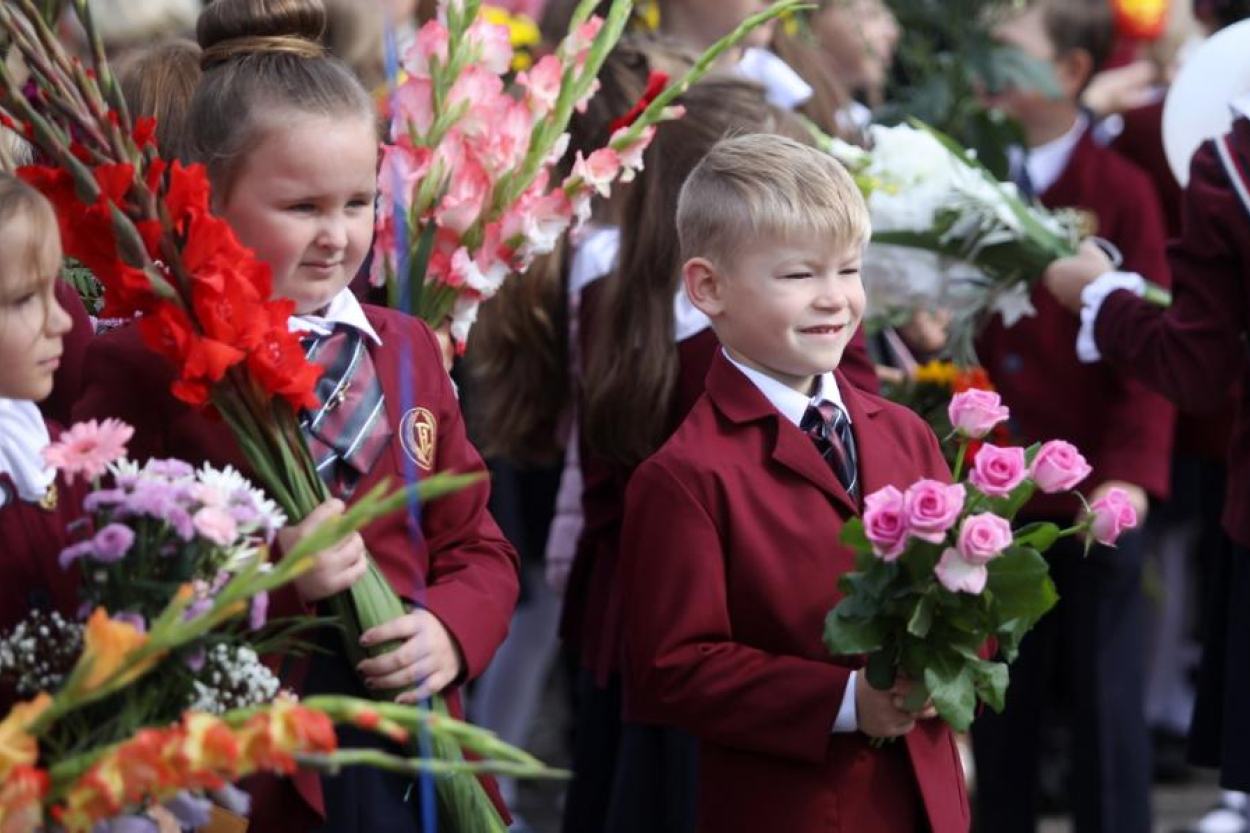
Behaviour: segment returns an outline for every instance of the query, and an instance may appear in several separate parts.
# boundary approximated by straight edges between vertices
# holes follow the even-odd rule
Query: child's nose
[[[51,297],[45,328],[47,335],[54,337],[63,336],[71,330],[73,325],[73,319],[56,298]]]
[[[346,247],[348,237],[347,230],[347,223],[343,217],[334,216],[325,218],[320,227],[316,242],[320,247],[330,249],[341,249]]]

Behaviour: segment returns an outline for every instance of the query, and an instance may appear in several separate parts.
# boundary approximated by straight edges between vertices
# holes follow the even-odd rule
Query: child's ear
[[[722,289],[722,277],[713,263],[704,258],[695,257],[687,261],[682,268],[682,277],[686,292],[692,304],[710,318],[715,318],[723,310]]]
[[[1083,49],[1073,49],[1055,60],[1056,76],[1058,81],[1066,96],[1073,100],[1079,100],[1080,95],[1093,77],[1094,71],[1093,59],[1090,53]]]

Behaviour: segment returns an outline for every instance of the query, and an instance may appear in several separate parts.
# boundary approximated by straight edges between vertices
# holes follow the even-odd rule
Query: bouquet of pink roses
[[[960,441],[952,484],[924,478],[902,491],[890,485],[865,497],[863,517],[851,520],[843,529],[842,543],[857,551],[856,568],[838,581],[843,597],[826,618],[824,642],[834,655],[866,654],[867,681],[881,691],[892,687],[901,674],[914,682],[906,706],[917,711],[930,698],[940,716],[959,732],[970,726],[978,699],[1001,712],[1009,680],[1008,665],[1017,656],[1021,639],[1058,600],[1043,553],[1059,538],[1076,534],[1109,546],[1138,519],[1124,492],[1116,488],[1090,506],[1082,520],[1066,530],[1047,522],[1013,528],[1011,520],[1035,493],[1071,492],[1092,470],[1075,446],[1057,439],[1025,448],[981,444],[965,481],[960,480],[968,446],[1009,417],[997,393],[973,389],[953,397],[948,414]],[[1004,662],[983,658],[986,646],[994,643]]]

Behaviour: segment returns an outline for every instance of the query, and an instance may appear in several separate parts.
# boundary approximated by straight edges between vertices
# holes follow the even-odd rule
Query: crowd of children
[[[810,126],[859,143],[885,93],[901,32],[885,0],[830,0],[810,12],[807,32],[766,24],[679,99],[685,116],[659,127],[638,177],[595,205],[592,220],[488,303],[451,377],[445,337],[408,315],[373,304],[361,279],[374,234],[384,18],[409,38],[435,4],[270,0],[150,1],[99,12],[116,24],[117,76],[132,111],[157,117],[160,154],[206,166],[214,210],[272,271],[274,294],[296,302],[290,325],[327,373],[303,425],[335,497],[277,535],[280,553],[387,477],[489,468],[492,479],[342,539],[272,601],[277,612],[306,613],[362,577],[368,553],[413,611],[362,636],[401,647],[351,668],[330,632],[313,636],[323,649],[284,667],[284,684],[302,694],[404,688],[404,703],[446,692],[451,705],[514,743],[525,745],[553,673],[569,680],[571,778],[560,811],[564,833],[736,831],[1032,831],[1048,759],[1065,760],[1076,831],[1151,831],[1152,738],[1147,694],[1150,665],[1147,556],[1168,529],[1160,520],[1124,536],[1115,549],[1067,540],[1048,555],[1061,602],[1023,644],[1003,713],[978,715],[968,751],[930,704],[906,704],[909,680],[874,689],[859,663],[832,660],[821,640],[823,620],[854,554],[832,543],[877,488],[951,476],[937,438],[919,416],[879,396],[878,379],[897,376],[866,337],[863,254],[872,234],[866,203],[842,165],[816,148]],[[1010,327],[990,322],[977,341],[978,355],[1013,416],[1012,441],[1068,439],[1090,459],[1089,497],[1122,489],[1139,514],[1194,520],[1180,463],[1198,412],[1234,408],[1230,443],[1209,442],[1205,466],[1228,466],[1224,517],[1204,564],[1206,635],[1191,742],[1194,762],[1217,768],[1228,791],[1250,791],[1250,445],[1246,336],[1250,327],[1250,99],[1237,100],[1234,131],[1199,150],[1184,194],[1162,162],[1158,98],[1125,93],[1099,72],[1118,59],[1112,3],[1101,0],[1029,0],[1000,19],[995,36],[1051,70],[1058,90],[1009,89],[988,101],[1022,126],[1010,176],[1050,208],[1076,208],[1124,257],[1114,266],[1097,246],[1054,264],[1030,295],[1036,314]],[[37,606],[75,613],[74,579],[57,565],[82,489],[47,470],[38,453],[71,422],[117,416],[135,428],[129,455],[248,467],[227,428],[171,395],[172,370],[144,347],[134,323],[97,321],[63,280],[56,219],[47,200],[13,176],[0,176],[0,628]],[[600,147],[660,71],[674,76],[766,2],[661,0],[638,4],[637,23],[603,64],[596,96],[573,117],[568,157]],[[401,776],[355,767],[334,775],[252,780],[251,830],[420,831],[422,792]],[[924,311],[896,330],[917,356],[941,350],[943,311]],[[417,461],[400,435],[409,399],[423,408],[434,449]],[[1020,516],[1070,526],[1082,506],[1043,495]],[[521,3],[550,32],[567,25],[569,2]],[[1212,29],[1250,14],[1240,3],[1196,3]],[[519,802],[514,781],[482,779],[505,817]],[[1144,278],[1175,291],[1167,312],[1138,301]],[[1247,831],[1244,795],[1227,792],[1224,819]],[[345,745],[378,742],[343,729]]]

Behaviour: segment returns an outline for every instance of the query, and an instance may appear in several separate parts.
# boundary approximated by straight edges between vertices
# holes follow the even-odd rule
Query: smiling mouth
[[[826,335],[831,335],[839,333],[845,328],[845,324],[832,324],[828,325],[821,325],[803,328],[798,331],[805,334]]]

